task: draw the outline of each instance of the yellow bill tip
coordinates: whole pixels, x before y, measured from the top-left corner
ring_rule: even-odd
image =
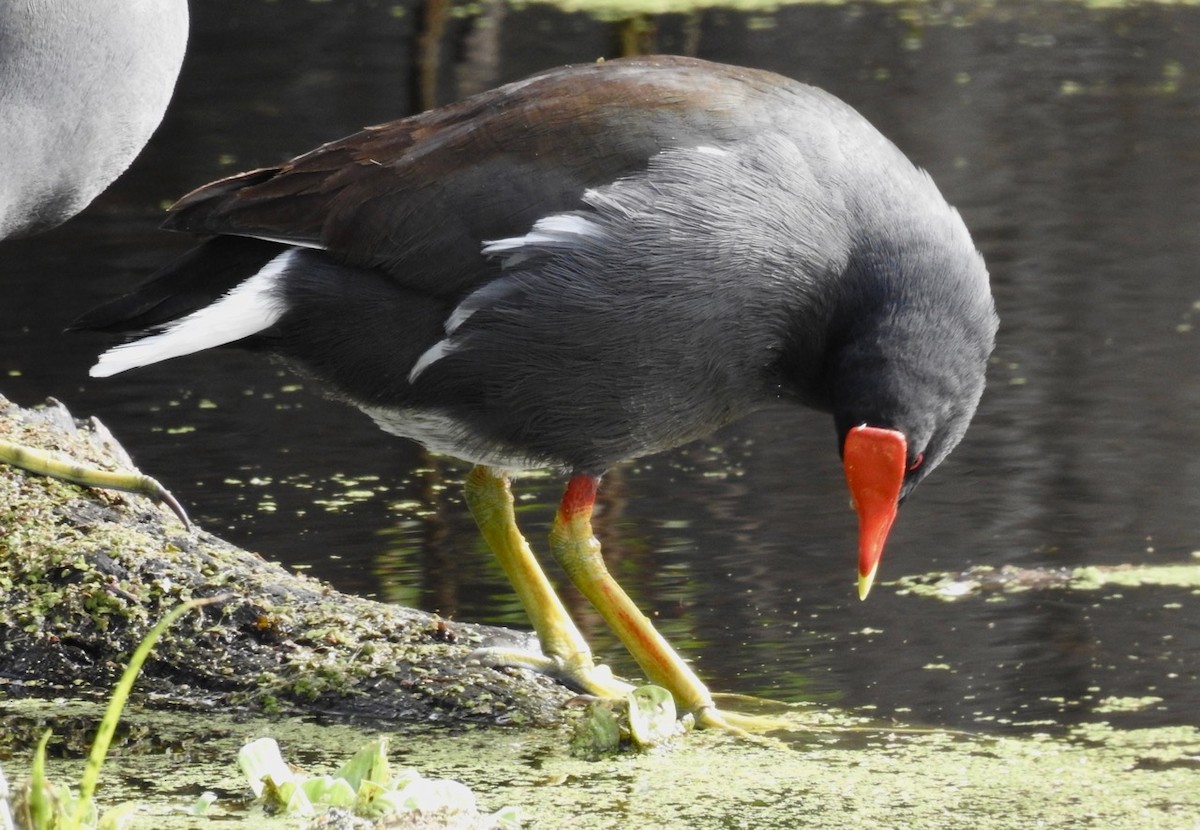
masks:
[[[860,573],[858,579],[858,594],[860,600],[865,600],[870,592],[875,577],[876,569],[872,568],[868,573],[864,574]]]

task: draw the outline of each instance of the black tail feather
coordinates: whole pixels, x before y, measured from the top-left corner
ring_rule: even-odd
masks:
[[[180,258],[154,273],[145,283],[132,291],[85,313],[70,324],[68,331],[136,332],[154,329],[208,305],[257,272],[287,247],[277,243],[244,237],[221,236],[209,239]]]

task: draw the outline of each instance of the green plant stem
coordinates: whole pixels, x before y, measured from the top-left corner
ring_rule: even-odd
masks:
[[[140,670],[160,636],[179,618],[193,609],[222,600],[222,597],[189,600],[175,607],[150,631],[135,650],[112,695],[103,718],[98,728],[80,784],[80,792],[73,816],[66,826],[69,830],[81,828],[94,794],[99,775],[125,704]]]

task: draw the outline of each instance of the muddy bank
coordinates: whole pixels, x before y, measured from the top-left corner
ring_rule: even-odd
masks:
[[[190,708],[318,714],[392,722],[419,721],[511,723],[556,723],[571,692],[541,676],[475,665],[468,655],[482,643],[522,641],[524,635],[507,630],[448,621],[426,613],[349,596],[182,523],[170,510],[144,497],[81,487],[0,464],[0,685],[7,696],[108,693],[134,647],[165,611],[183,599],[216,596],[228,598],[181,620],[160,643],[144,671],[135,695]],[[25,410],[0,397],[0,439],[63,453],[78,461],[113,469],[129,469],[132,463],[106,429],[94,422],[75,422],[62,406]]]

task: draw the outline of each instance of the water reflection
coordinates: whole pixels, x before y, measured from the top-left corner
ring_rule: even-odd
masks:
[[[1200,9],[1150,5],[1108,10],[1033,2],[936,8],[869,4],[786,7],[767,17],[717,10],[652,19],[657,48],[768,68],[823,86],[854,104],[932,174],[963,213],[992,270],[1003,326],[984,402],[966,442],[905,507],[886,554],[881,578],[988,563],[1043,567],[1186,560],[1199,545],[1195,517],[1200,514],[1200,363],[1197,359],[1200,241],[1200,98],[1192,71]],[[52,394],[109,422],[145,467],[173,488],[206,527],[281,561],[308,566],[346,590],[435,609],[452,618],[524,624],[517,604],[478,538],[458,493],[463,468],[381,434],[361,415],[327,401],[268,364],[237,353],[194,356],[101,383],[85,376],[100,341],[59,334],[71,317],[143,277],[189,242],[153,229],[161,204],[216,176],[279,160],[365,125],[397,117],[433,95],[443,102],[550,65],[614,53],[622,29],[533,4],[520,10],[484,3],[489,27],[468,16],[446,19],[440,38],[420,39],[426,20],[367,2],[338,7],[209,0],[195,5],[192,45],[173,109],[146,155],[91,211],[52,234],[2,247],[5,300],[0,306],[0,381],[6,394],[26,404]],[[615,471],[605,480],[597,526],[614,572],[715,688],[792,699],[835,699],[922,721],[990,727],[1085,718],[1111,697],[1162,698],[1137,711],[1103,716],[1138,723],[1197,723],[1200,634],[1192,588],[1038,592],[944,606],[878,589],[865,605],[853,598],[855,528],[826,418],[795,412],[766,412],[707,442]],[[518,482],[522,521],[540,550],[563,482],[537,476]],[[633,670],[593,614],[568,590],[570,604],[601,653],[622,669]]]

